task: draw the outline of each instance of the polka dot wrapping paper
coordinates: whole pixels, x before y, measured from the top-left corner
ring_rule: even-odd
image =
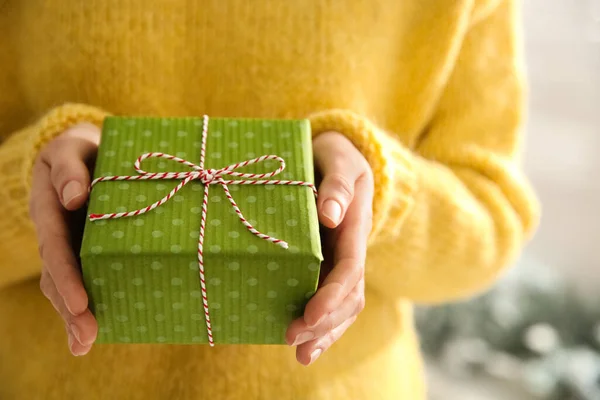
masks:
[[[246,219],[259,231],[287,242],[289,247],[285,249],[255,236],[243,225],[220,185],[212,184],[209,189],[203,250],[204,271],[212,334],[215,344],[283,344],[285,330],[292,320],[302,315],[304,305],[316,290],[322,257],[315,197],[310,187],[277,185],[228,185],[231,194]],[[198,244],[205,185],[199,180],[192,180],[163,205],[139,216],[86,222],[81,252],[82,272],[92,311],[99,322],[98,343],[141,343],[196,344],[209,343],[199,273]],[[271,120],[210,118],[206,144],[205,168],[216,169],[264,155],[277,155],[285,160],[285,171],[272,178],[314,182],[310,125],[306,120]],[[136,118],[110,117],[105,120],[94,176],[137,175],[133,162],[144,153],[157,152],[167,153],[196,164],[200,161],[203,118]],[[88,211],[96,214],[124,212],[143,208],[161,199],[179,184],[181,180],[131,180],[100,182],[92,188]],[[149,158],[143,161],[143,169],[149,172],[189,172],[191,167],[164,158]],[[266,160],[235,171],[246,173],[268,173],[280,167],[276,160]]]

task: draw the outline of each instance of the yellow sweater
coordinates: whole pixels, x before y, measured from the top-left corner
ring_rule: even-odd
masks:
[[[0,221],[0,399],[424,399],[424,387],[411,313],[411,302],[437,302],[466,297],[487,287],[517,255],[538,221],[538,204],[518,166],[523,99],[523,64],[514,0],[358,0],[354,1],[314,0],[279,1],[217,0],[195,1],[171,0],[90,0],[34,1],[0,0],[0,177],[3,216]],[[367,307],[353,327],[311,367],[305,369],[295,362],[294,350],[285,346],[140,346],[97,345],[87,357],[70,357],[62,323],[36,287],[40,266],[27,208],[30,167],[40,148],[67,127],[82,120],[101,124],[105,111],[116,114],[172,116],[197,115],[252,117],[310,117],[315,135],[330,129],[346,134],[367,158],[375,174],[374,227],[367,263],[366,282]]]

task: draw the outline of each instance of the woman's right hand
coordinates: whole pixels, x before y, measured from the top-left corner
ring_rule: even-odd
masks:
[[[72,212],[81,208],[85,204],[89,194],[90,176],[89,168],[95,160],[100,138],[99,128],[92,124],[84,123],[72,127],[53,140],[41,151],[34,164],[30,206],[30,215],[35,225],[39,246],[39,251],[43,264],[40,285],[42,291],[52,304],[64,321],[71,353],[76,356],[87,354],[96,338],[98,327],[95,319],[88,307],[88,299],[83,283],[77,259],[73,249],[73,234],[81,231],[81,227],[72,227]]]

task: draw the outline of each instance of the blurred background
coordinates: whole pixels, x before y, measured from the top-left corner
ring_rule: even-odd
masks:
[[[537,235],[527,248],[521,260],[491,292],[467,302],[418,310],[418,326],[427,360],[431,400],[519,400],[540,399],[559,400],[600,399],[600,158],[597,154],[600,150],[600,0],[524,0],[522,13],[530,90],[526,146],[524,164],[543,205],[543,219]]]

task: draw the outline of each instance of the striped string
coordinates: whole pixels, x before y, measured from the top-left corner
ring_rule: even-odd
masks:
[[[247,221],[232,196],[227,185],[282,185],[303,186],[311,188],[315,196],[317,195],[316,187],[310,183],[302,181],[280,180],[273,180],[267,179],[277,175],[285,169],[285,160],[276,155],[265,155],[252,159],[230,165],[220,169],[205,169],[204,165],[208,132],[209,117],[205,115],[203,119],[202,142],[200,153],[200,161],[198,165],[178,157],[160,152],[152,152],[143,154],[134,161],[134,167],[138,175],[130,176],[104,176],[94,179],[91,185],[92,187],[101,182],[139,180],[177,180],[181,181],[163,198],[143,208],[125,212],[98,214],[90,214],[88,218],[92,221],[123,218],[141,215],[155,209],[168,201],[187,184],[193,180],[199,180],[204,186],[202,205],[201,219],[197,252],[202,298],[208,337],[210,346],[214,346],[214,342],[210,317],[204,267],[203,250],[208,202],[209,186],[215,184],[220,185],[239,219],[246,229],[259,238],[275,244],[285,249],[289,248],[288,243],[280,239],[264,234],[253,227],[251,223]],[[141,167],[142,162],[149,158],[161,158],[177,162],[190,167],[192,171],[184,172],[145,172]],[[279,167],[271,172],[259,174],[235,172],[239,169],[249,165],[260,163],[267,160],[275,160],[279,163]],[[234,177],[242,179],[224,179],[224,177]]]

